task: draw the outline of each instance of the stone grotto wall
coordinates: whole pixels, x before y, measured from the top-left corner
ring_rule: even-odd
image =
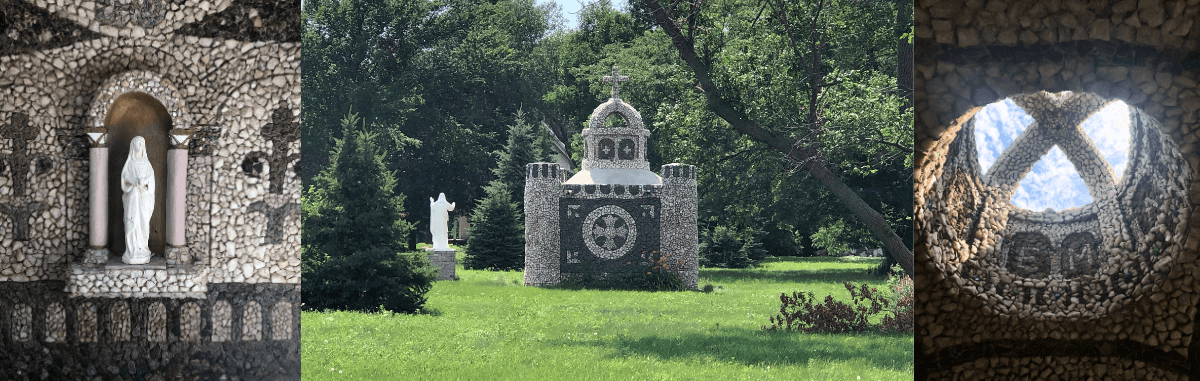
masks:
[[[1200,195],[1200,92],[1200,0],[1048,1],[930,0],[916,2],[915,125],[914,233],[916,242],[917,294],[916,366],[918,379],[1200,379],[1200,340],[1194,340],[1200,296],[1197,250],[1200,246],[1200,215],[1191,212]],[[1094,202],[1061,212],[1021,210],[1010,203],[1017,184],[1038,159],[1057,144],[1080,173]],[[974,114],[982,107],[1009,98],[1035,120],[986,173],[981,173],[973,140]],[[1131,106],[1130,155],[1126,173],[1117,177],[1083,132],[1079,123],[1117,99]]]
[[[300,72],[299,1],[273,2],[250,0],[167,0],[59,2],[36,0],[0,0],[0,103],[0,359],[0,378],[49,377],[59,379],[213,379],[264,379],[299,377],[299,150]],[[89,257],[90,216],[89,171],[93,149],[87,133],[104,127],[104,118],[116,97],[133,91],[149,94],[169,111],[173,128],[190,130],[183,208],[185,245],[168,251],[166,260],[143,268],[115,266]]]

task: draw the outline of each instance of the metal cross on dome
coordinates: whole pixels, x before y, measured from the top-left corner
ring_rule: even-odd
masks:
[[[602,80],[603,83],[612,83],[612,99],[619,99],[618,93],[620,92],[618,88],[620,83],[629,80],[629,76],[618,75],[618,66],[613,66],[611,76],[604,76]]]

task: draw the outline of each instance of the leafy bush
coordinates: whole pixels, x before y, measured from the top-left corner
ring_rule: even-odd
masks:
[[[857,332],[872,330],[887,332],[914,332],[914,300],[912,279],[896,266],[893,270],[893,275],[888,282],[888,292],[881,292],[864,284],[857,288],[848,283],[843,283],[852,296],[852,305],[834,300],[831,295],[827,295],[822,303],[818,303],[811,292],[793,292],[791,296],[781,294],[780,314],[770,318],[771,325],[761,327],[766,330],[791,330],[807,332],[834,333]],[[884,313],[878,325],[873,325],[868,322],[871,317],[882,312]]]
[[[682,280],[671,268],[681,268],[683,264],[670,262],[670,254],[659,255],[655,252],[652,260],[646,263],[634,264],[626,271],[606,273],[592,269],[586,269],[578,273],[564,274],[565,278],[559,287],[570,289],[628,290],[640,291],[676,291],[687,290]]]
[[[741,268],[749,267],[753,262],[748,255],[750,251],[761,250],[761,243],[756,242],[752,239],[745,242],[739,239],[737,231],[722,225],[718,225],[713,230],[702,235],[699,246],[700,264],[706,267]]]
[[[892,306],[888,311],[892,315],[883,317],[880,324],[883,330],[887,331],[908,332],[914,332],[914,286],[912,278],[907,275],[898,264],[891,267],[891,273],[887,282],[888,288],[892,293],[891,298]]]
[[[331,164],[322,171],[302,196],[302,301],[307,308],[373,311],[383,308],[394,312],[414,312],[420,309],[425,301],[424,295],[430,288],[437,272],[423,255],[409,256],[399,255],[411,224],[401,218],[404,196],[392,194],[396,181],[392,173],[387,171],[375,142],[376,134],[356,130],[357,115],[352,113],[341,121],[345,139],[336,140]]]
[[[863,284],[859,290],[849,283],[844,283],[853,300],[853,306],[834,300],[831,295],[827,295],[823,303],[814,304],[815,298],[811,292],[793,292],[792,296],[781,294],[780,315],[770,318],[772,325],[763,329],[774,330],[781,329],[807,332],[838,333],[867,331],[870,327],[869,317],[882,311],[888,305],[888,300],[874,289]]]
[[[474,212],[471,218],[472,223],[465,253],[464,268],[471,269],[506,270],[524,269],[525,251],[524,227],[521,222],[523,218],[516,204],[512,202],[507,187],[501,181],[492,181],[485,189],[486,195]]]

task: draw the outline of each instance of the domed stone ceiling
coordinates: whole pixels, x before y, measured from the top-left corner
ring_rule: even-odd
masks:
[[[922,221],[933,260],[949,265],[949,276],[966,292],[985,302],[985,308],[1018,318],[1055,319],[1104,316],[1127,305],[1160,281],[1180,251],[1187,227],[1183,222],[1190,209],[1186,196],[1192,173],[1168,136],[1159,132],[1159,124],[1140,110],[1130,109],[1130,172],[1118,178],[1098,147],[1082,128],[1083,121],[1114,101],[1089,93],[1042,93],[1013,95],[1009,98],[1034,119],[984,172],[979,164],[974,129],[979,119],[971,118],[958,133],[945,156],[942,172],[925,198],[923,213],[940,217]],[[1053,210],[1033,211],[1018,208],[1011,201],[1020,181],[1052,147],[1059,147],[1082,177],[1093,203],[1059,212]]]

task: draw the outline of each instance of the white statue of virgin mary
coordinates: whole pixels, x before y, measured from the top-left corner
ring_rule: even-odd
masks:
[[[144,264],[149,262],[152,254],[148,247],[149,231],[149,223],[154,207],[155,195],[154,171],[147,156],[144,138],[139,136],[133,138],[130,144],[129,155],[121,173],[121,188],[123,192],[124,219],[126,250],[122,257],[122,261],[127,264]]]

